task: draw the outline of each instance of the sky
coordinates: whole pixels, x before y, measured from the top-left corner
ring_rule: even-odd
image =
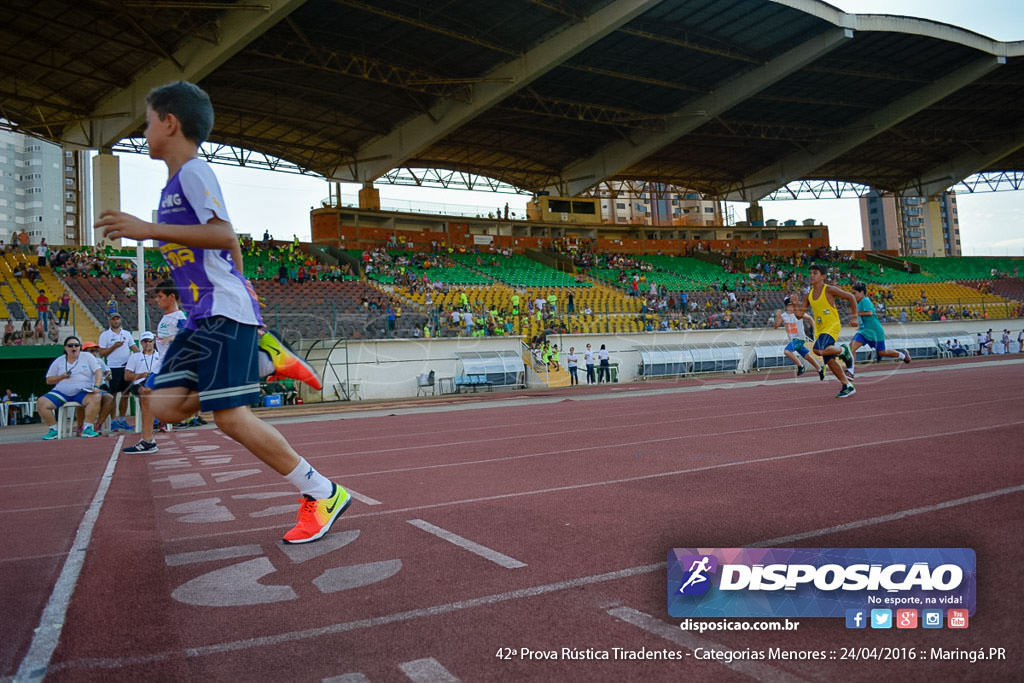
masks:
[[[236,232],[261,236],[266,228],[277,238],[288,239],[297,234],[302,241],[310,240],[309,210],[328,197],[328,184],[320,178],[218,165],[214,166]],[[1005,0],[829,0],[832,5],[846,12],[894,14],[927,18],[959,26],[999,40],[1024,40],[1024,1]],[[963,194],[957,195],[962,247],[965,255],[1024,255],[1024,191]],[[523,195],[414,188],[380,184],[382,208],[435,213],[453,213],[475,207],[471,214],[492,212],[508,202],[511,211],[523,213],[528,198]],[[832,245],[842,250],[860,249],[863,245],[857,199],[762,201],[765,219],[812,219],[829,226]],[[162,163],[141,155],[124,154],[121,161],[121,200],[124,211],[150,218],[167,175]],[[356,203],[357,184],[342,185],[343,203]],[[743,219],[744,204],[732,204],[737,221]]]

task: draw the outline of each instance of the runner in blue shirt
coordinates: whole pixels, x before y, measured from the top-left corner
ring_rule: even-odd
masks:
[[[878,357],[886,357],[895,358],[907,364],[911,362],[910,355],[908,350],[897,351],[893,350],[887,350],[885,346],[885,333],[875,313],[875,306],[867,294],[867,286],[863,283],[858,283],[853,286],[853,293],[857,300],[857,311],[860,321],[860,325],[850,345],[851,355],[855,358],[856,350],[865,344],[874,348]],[[855,371],[853,365],[846,370],[848,375],[853,376]]]

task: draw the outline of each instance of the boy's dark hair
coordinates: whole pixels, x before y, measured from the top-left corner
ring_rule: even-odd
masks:
[[[867,290],[866,283],[858,282],[852,286],[853,291],[858,291],[866,294]]]
[[[180,300],[180,296],[174,282],[171,280],[163,280],[156,285],[155,290],[157,293],[161,293],[167,296],[174,296],[175,298]]]
[[[155,88],[149,92],[146,99],[147,105],[157,113],[161,121],[165,119],[167,114],[172,114],[179,120],[185,137],[198,145],[208,139],[214,123],[214,111],[208,94],[192,82],[178,81]]]
[[[809,266],[809,271],[818,271],[822,276],[826,276],[828,273],[827,267],[814,263]]]

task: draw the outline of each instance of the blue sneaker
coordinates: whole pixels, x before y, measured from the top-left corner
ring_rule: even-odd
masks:
[[[54,440],[58,438],[58,431],[56,427],[51,427],[48,431],[42,438],[45,440]]]

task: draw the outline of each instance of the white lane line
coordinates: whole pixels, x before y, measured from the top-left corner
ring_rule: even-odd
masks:
[[[353,672],[322,679],[321,683],[370,683],[370,680],[363,674],[359,672]]]
[[[262,647],[276,647],[284,644],[368,629],[446,614],[569,590],[583,586],[621,580],[666,570],[666,563],[655,563],[505,592],[375,617],[337,623],[304,630],[287,632],[208,645],[122,658],[93,658],[64,661],[51,667],[53,671],[103,669],[110,670],[130,666],[144,665],[179,657],[194,658]],[[1024,491],[1024,485],[1020,485],[908,510],[904,517],[921,514]],[[834,526],[804,533],[804,538],[834,533]],[[772,541],[760,541],[742,547],[758,547]]]
[[[706,431],[702,431],[665,437],[625,442],[608,442],[597,445],[472,460],[409,466],[380,470],[357,472],[324,474],[330,478],[348,481],[357,477],[375,476],[429,470],[438,470],[477,465],[488,465],[549,456],[602,451],[691,439],[706,439]],[[819,424],[820,420],[808,421],[716,432],[716,436],[721,438],[733,435],[796,429]],[[938,435],[943,436],[1024,424],[1023,420],[946,432]],[[891,416],[891,410],[863,416],[835,417],[830,422],[867,420]],[[204,493],[217,493],[276,486],[280,483],[267,483],[247,486],[205,490]],[[960,411],[965,407],[993,403],[1001,403],[1006,400],[1001,398],[966,404],[952,405],[948,408]],[[195,492],[173,492],[155,495],[154,498],[170,498],[191,495]],[[917,412],[932,414],[936,410],[930,407],[925,409],[905,410],[900,415],[906,415]],[[923,434],[894,440],[893,442],[933,437],[937,434]],[[866,442],[862,446],[872,446],[888,442]],[[830,449],[810,453],[826,452]],[[504,439],[493,439],[492,442]]]
[[[368,505],[382,505],[381,501],[375,499],[355,491],[346,485],[345,488],[352,497],[361,502]]]
[[[407,520],[412,525],[477,555],[508,569],[513,569],[527,566],[526,564],[492,549],[469,540],[465,538],[420,519]]]
[[[1019,485],[953,500],[922,507],[914,508],[886,515],[883,515],[806,532],[770,539],[746,547],[767,547],[778,546],[814,537],[836,533],[840,533],[858,528],[895,521],[909,517],[954,507],[1014,493],[1024,492],[1024,485]]]
[[[165,556],[165,563],[169,566],[179,566],[187,564],[201,563],[211,561],[258,555],[262,554],[262,548],[258,543],[249,545],[235,546],[207,550],[178,553]]]
[[[408,678],[415,683],[459,683],[460,679],[453,675],[434,658],[425,658],[400,664],[399,667]]]
[[[40,681],[45,676],[52,656],[59,641],[69,604],[83,566],[93,531],[112,479],[124,439],[122,434],[116,442],[91,503],[78,527],[74,541],[36,629],[28,650],[20,664],[15,679],[19,681]]]
[[[856,444],[842,444],[828,448],[753,459],[735,461],[616,479],[500,494],[474,498],[441,502],[388,510],[350,514],[346,516],[347,520],[359,518],[408,513],[505,499],[570,491],[692,474],[721,469],[753,465],[804,457],[835,454],[840,451],[852,450],[977,432],[985,432],[996,429],[1021,425],[1024,421],[1016,421],[948,432],[931,433]],[[238,535],[243,530],[233,530],[166,539],[168,543],[204,539],[227,535]],[[281,525],[246,529],[246,533],[277,530]],[[648,442],[633,442],[637,445]],[[522,456],[509,456],[513,459]],[[583,449],[573,449],[572,452]]]
[[[718,650],[727,649],[719,644],[707,640],[657,619],[647,614],[628,607],[619,607],[607,610],[608,614],[622,621],[638,627],[643,630],[673,643],[692,652],[700,648],[708,650]],[[770,683],[798,683],[805,680],[781,670],[757,661],[745,660],[716,660],[721,665],[759,681]]]

